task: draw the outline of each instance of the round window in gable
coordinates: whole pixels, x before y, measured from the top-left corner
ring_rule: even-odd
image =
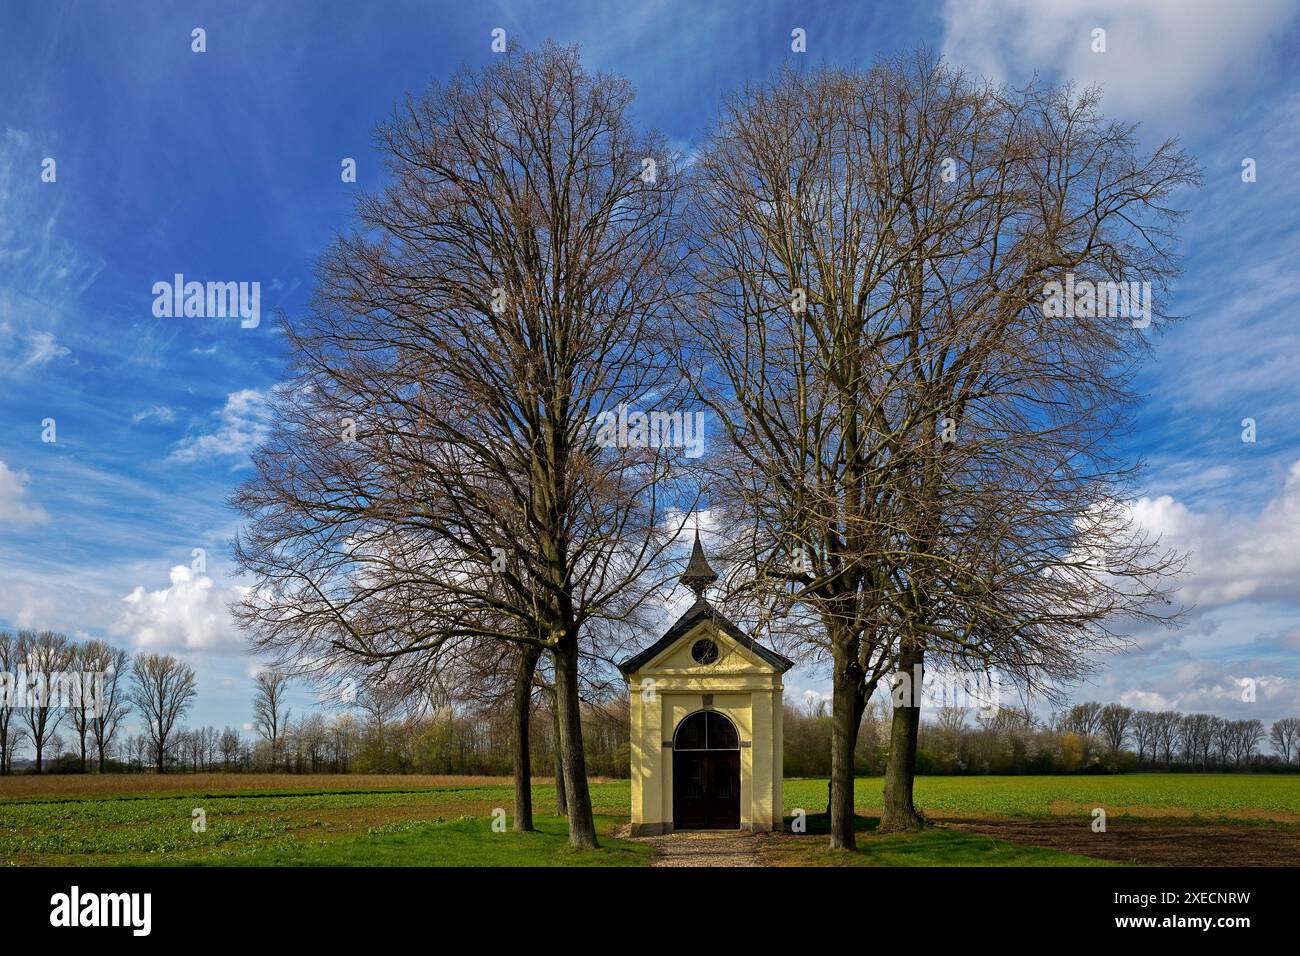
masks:
[[[713,664],[718,658],[719,652],[717,644],[711,639],[704,638],[696,641],[692,646],[691,654],[696,663],[703,665]]]

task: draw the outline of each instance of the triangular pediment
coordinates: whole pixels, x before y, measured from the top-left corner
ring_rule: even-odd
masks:
[[[618,665],[624,674],[638,673],[709,674],[718,675],[782,673],[793,665],[791,661],[756,642],[704,601],[700,599],[678,619],[659,641]],[[693,658],[692,650],[697,641],[710,638],[718,647],[717,660],[702,665]]]

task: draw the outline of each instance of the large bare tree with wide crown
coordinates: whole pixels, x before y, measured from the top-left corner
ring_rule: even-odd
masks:
[[[674,221],[678,190],[674,159],[658,137],[637,135],[627,115],[633,92],[624,80],[583,70],[576,50],[548,46],[535,53],[511,53],[408,102],[377,133],[392,181],[359,204],[360,232],[337,241],[321,262],[312,314],[287,328],[294,361],[292,380],[277,392],[275,432],[255,457],[257,472],[235,498],[248,523],[236,546],[239,563],[257,582],[237,612],[259,649],[316,678],[422,683],[487,643],[518,647],[517,681],[530,686],[539,652],[551,657],[562,772],[573,845],[596,846],[579,713],[579,661],[585,642],[634,617],[649,597],[674,535],[666,519],[691,507],[669,484],[673,449],[601,442],[595,425],[605,413],[643,401],[671,408],[678,382],[667,320],[679,293]]]

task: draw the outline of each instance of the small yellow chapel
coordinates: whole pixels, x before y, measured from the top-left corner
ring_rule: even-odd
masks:
[[[631,790],[633,835],[656,835],[681,830],[781,830],[783,817],[782,678],[793,662],[756,642],[714,608],[703,593],[718,577],[705,557],[697,532],[692,552],[681,582],[696,593],[696,601],[657,642],[618,665],[629,688],[631,715]]]

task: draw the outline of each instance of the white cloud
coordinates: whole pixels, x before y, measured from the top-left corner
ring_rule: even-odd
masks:
[[[240,646],[225,604],[231,595],[220,591],[209,576],[195,573],[184,564],[171,568],[169,586],[151,591],[139,585],[122,600],[124,610],[112,627],[113,633],[129,638],[138,649],[235,650]]]
[[[1162,544],[1188,553],[1189,563],[1179,596],[1181,601],[1204,609],[1248,599],[1300,602],[1300,460],[1292,464],[1278,493],[1256,516],[1224,513],[1197,513],[1168,495],[1141,499],[1133,505],[1134,517],[1145,530],[1160,535]]]
[[[1230,89],[1243,75],[1258,66],[1265,46],[1297,12],[1296,0],[1254,0],[1246,6],[1214,0],[969,0],[944,0],[944,54],[955,63],[997,81],[1023,81],[1036,74],[1104,87],[1106,111],[1131,119],[1154,119],[1172,114],[1193,119],[1197,107]],[[1106,52],[1092,52],[1093,29],[1106,30]]]
[[[26,472],[11,470],[4,461],[0,461],[0,524],[28,525],[46,522],[50,518],[42,507],[31,500],[27,488],[29,477]]]
[[[1188,660],[1160,674],[1121,673],[1121,668],[1107,681],[1109,693],[1103,693],[1099,699],[1114,700],[1138,710],[1177,710],[1184,713],[1199,712],[1213,713],[1229,719],[1261,718],[1266,724],[1279,717],[1294,713],[1300,706],[1300,679],[1282,675],[1247,672],[1241,662],[1223,663],[1212,661]],[[1077,694],[1077,699],[1086,699],[1089,694]],[[1249,700],[1248,682],[1254,698]]]
[[[674,533],[674,544],[688,548],[692,547],[696,530],[699,530],[702,545],[708,554],[716,545],[716,535],[720,528],[721,515],[717,512],[709,509],[702,509],[687,513],[677,509],[669,509],[665,512],[664,521],[665,528]]]
[[[217,414],[219,423],[215,431],[182,439],[169,456],[169,460],[186,463],[215,458],[244,458],[261,444],[269,432],[270,418],[266,392],[255,389],[244,389],[229,394],[222,409]]]

